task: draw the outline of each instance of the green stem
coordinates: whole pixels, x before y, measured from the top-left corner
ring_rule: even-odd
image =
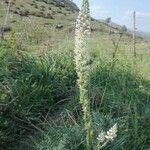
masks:
[[[87,81],[83,80],[85,81],[79,82],[83,85],[80,85],[80,100],[82,107],[83,113],[84,127],[85,125],[86,135],[87,149],[90,150],[91,150],[92,140],[93,133],[92,124],[91,112],[90,107],[90,103],[89,99],[88,90]]]

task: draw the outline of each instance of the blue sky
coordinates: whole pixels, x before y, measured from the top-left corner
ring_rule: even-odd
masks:
[[[149,32],[150,34],[150,0],[89,0],[90,4],[90,6],[91,16],[92,16],[97,19],[104,19],[108,17],[111,17],[113,22],[117,23],[121,25],[125,25],[130,28],[132,29],[132,13],[135,9],[136,13],[136,17],[137,30],[140,31]],[[81,1],[83,0],[72,0],[80,7],[81,5]]]

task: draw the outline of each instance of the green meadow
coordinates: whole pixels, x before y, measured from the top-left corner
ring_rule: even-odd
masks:
[[[79,100],[79,90],[76,83],[77,77],[74,60],[74,38],[75,20],[77,12],[72,12],[72,10],[67,10],[63,7],[58,7],[52,4],[47,4],[42,1],[35,1],[31,3],[27,1],[15,4],[11,6],[12,10],[24,11],[28,8],[29,16],[21,16],[11,11],[8,22],[8,26],[11,26],[12,30],[4,34],[4,39],[0,44],[0,149],[5,150],[86,150],[85,132],[84,132],[81,107]],[[117,137],[113,141],[108,143],[104,149],[109,150],[148,150],[150,147],[150,130],[149,128],[150,122],[150,40],[136,36],[136,59],[133,55],[133,48],[132,35],[124,32],[118,44],[118,50],[113,43],[117,44],[119,38],[119,34],[114,34],[120,29],[112,29],[113,33],[111,35],[108,33],[109,27],[105,24],[95,20],[90,22],[93,29],[91,34],[89,47],[91,59],[90,65],[89,96],[91,104],[91,110],[94,132],[94,136],[93,145],[96,145],[98,136],[102,131],[108,131],[116,122],[118,125]],[[53,11],[55,19],[51,19],[37,16],[37,8],[32,8],[36,5],[40,10],[42,4],[44,13],[47,15],[50,6]],[[7,4],[0,5],[1,16],[0,17],[0,26],[2,26],[5,16],[4,8]],[[61,29],[57,28],[59,24],[64,26]],[[59,9],[63,12],[58,13]]]

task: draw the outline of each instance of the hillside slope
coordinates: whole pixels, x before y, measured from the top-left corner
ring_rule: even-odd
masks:
[[[73,14],[77,12],[78,12],[78,8],[74,3],[69,0],[30,0],[12,0],[10,4],[10,10],[8,19],[8,23],[12,24],[16,21],[18,21],[18,19],[27,18],[34,20],[38,20],[38,18],[40,18],[52,20],[62,20],[67,17],[71,17],[75,16]],[[9,1],[7,0],[2,0],[0,7],[1,17],[1,21],[0,23],[2,24],[6,15],[6,11]],[[16,18],[17,20],[15,20]]]
[[[74,3],[70,0],[13,0],[10,5],[10,9],[7,21],[7,25],[18,31],[22,31],[24,29],[26,30],[25,26],[33,26],[37,25],[40,27],[51,27],[62,28],[66,27],[67,29],[74,28],[75,21],[78,13],[79,9],[75,3]],[[96,20],[92,18],[92,31],[101,32],[109,32],[109,28],[108,25],[103,22],[99,21]],[[9,1],[7,0],[2,0],[0,7],[0,25],[2,28],[7,12],[7,8]],[[112,27],[112,31],[118,31],[119,28],[116,25],[116,28]]]
[[[22,33],[23,30],[26,30],[27,33],[31,33],[38,26],[38,31],[40,27],[41,28],[46,30],[55,29],[64,29],[64,28],[69,32],[71,32],[75,27],[75,20],[76,20],[79,9],[75,3],[74,3],[70,0],[12,0],[10,4],[10,6],[8,16],[6,22],[6,30],[3,30],[7,32],[12,30],[16,32],[18,31]],[[99,21],[92,18],[92,22],[91,27],[92,31],[105,33],[109,33],[110,29],[110,27],[112,32],[117,33],[121,30],[121,26],[114,23],[110,26],[103,20],[99,20]],[[0,29],[4,27],[4,23],[7,15],[7,11],[9,4],[9,0],[3,0],[1,1],[0,10]],[[128,32],[127,36],[131,36],[132,32]],[[27,27],[30,26],[30,29]]]

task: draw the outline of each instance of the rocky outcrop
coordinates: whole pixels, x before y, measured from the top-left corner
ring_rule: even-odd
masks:
[[[72,0],[49,0],[49,2],[52,2],[56,4],[57,6],[64,7],[68,8],[73,11],[79,11],[79,9],[75,3],[74,4]]]

